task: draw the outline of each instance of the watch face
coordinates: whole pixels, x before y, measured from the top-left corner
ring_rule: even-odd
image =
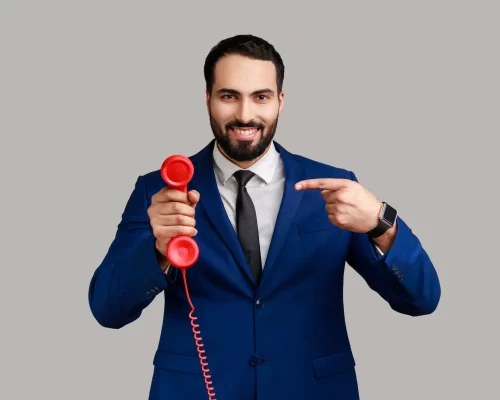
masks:
[[[393,225],[397,215],[397,211],[392,207],[387,204],[386,204],[382,218],[386,223],[392,226]]]

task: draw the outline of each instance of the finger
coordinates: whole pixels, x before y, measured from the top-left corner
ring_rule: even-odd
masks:
[[[338,190],[342,188],[348,187],[350,180],[346,179],[334,178],[319,178],[315,179],[312,179],[300,181],[296,183],[295,188],[297,190],[308,190],[315,189]]]
[[[186,216],[193,217],[195,214],[195,210],[193,206],[179,202],[169,202],[167,203],[161,203],[157,204],[154,210],[155,214],[168,215],[181,214]]]
[[[168,237],[173,237],[181,235],[195,236],[198,232],[196,228],[192,227],[184,226],[170,226],[172,227],[167,227],[166,226],[165,231],[168,235]]]
[[[338,201],[339,193],[338,191],[328,190],[323,190],[321,193],[321,195],[325,201],[325,202],[330,203],[334,203]]]
[[[339,210],[338,211],[337,205],[331,203],[327,203],[325,206],[325,210],[330,214],[336,214]]]
[[[196,228],[187,226],[156,226],[153,231],[155,237],[161,240],[166,240],[180,235],[195,236],[198,232]]]
[[[167,202],[173,201],[176,202],[181,202],[187,204],[189,203],[187,193],[178,190],[173,188],[165,187],[155,194],[152,198],[152,203]]]
[[[188,216],[180,214],[172,214],[170,215],[156,215],[152,222],[159,225],[166,226],[188,226],[193,227],[197,224],[195,218]]]
[[[189,201],[192,206],[196,207],[196,204],[199,202],[200,198],[200,193],[195,190],[190,190],[192,191],[188,192],[188,196],[187,196]]]

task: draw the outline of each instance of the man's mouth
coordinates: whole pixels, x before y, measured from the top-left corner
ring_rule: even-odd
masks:
[[[260,129],[261,128],[254,128],[256,127],[248,128],[239,128],[233,127],[235,128],[230,128],[230,130],[237,140],[251,140],[259,133]]]

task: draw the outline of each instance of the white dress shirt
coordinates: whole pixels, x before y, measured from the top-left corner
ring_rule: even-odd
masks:
[[[257,218],[262,266],[265,264],[284,190],[285,178],[284,166],[279,153],[273,143],[262,158],[247,169],[255,174],[246,185],[247,190],[254,204]],[[233,174],[241,168],[223,155],[215,142],[213,153],[215,175],[220,195],[230,221],[236,232],[236,204],[238,189],[238,184]]]
[[[247,169],[255,174],[246,185],[247,190],[254,204],[257,217],[262,267],[264,267],[273,233],[284,190],[285,178],[284,166],[280,155],[273,143],[261,159]],[[219,192],[229,219],[236,233],[236,205],[238,189],[238,184],[233,174],[241,168],[223,155],[215,142],[213,151],[214,171]],[[381,256],[384,253],[375,245]],[[166,273],[171,269],[167,268]]]

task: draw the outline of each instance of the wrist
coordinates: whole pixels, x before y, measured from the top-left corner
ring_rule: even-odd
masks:
[[[156,240],[155,245],[155,252],[158,263],[163,273],[164,272],[165,272],[167,268],[170,264],[168,260],[165,255],[161,252],[158,246],[158,240]]]
[[[374,222],[372,228],[366,233],[372,240],[379,238],[384,235],[389,238],[391,235],[390,230],[393,234],[395,230],[394,228],[398,214],[396,209],[395,209],[386,202],[379,202],[377,208],[374,212],[378,213],[374,217]]]
[[[379,248],[383,253],[384,253],[388,252],[390,248],[391,248],[395,238],[397,229],[397,221],[396,219],[393,226],[386,231],[381,235],[377,237],[371,239]]]

